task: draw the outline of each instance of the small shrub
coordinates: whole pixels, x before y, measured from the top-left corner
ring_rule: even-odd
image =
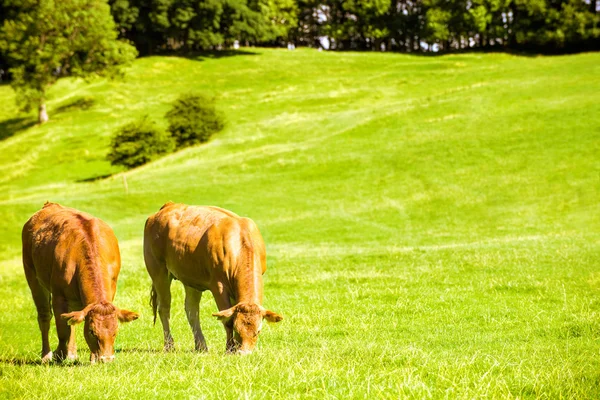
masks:
[[[223,129],[224,125],[224,118],[215,108],[214,100],[199,94],[183,94],[173,104],[172,108],[166,115],[169,125],[168,129],[175,141],[177,148],[180,148],[206,142],[215,133]]]
[[[156,158],[162,154],[168,153],[174,149],[173,139],[146,116],[136,121],[123,125],[114,135],[111,142],[110,151],[107,156],[112,165],[121,165],[129,168],[133,168],[144,164]]]

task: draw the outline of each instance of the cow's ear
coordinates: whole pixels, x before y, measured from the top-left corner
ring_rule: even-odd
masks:
[[[133,321],[139,318],[139,314],[135,312],[123,309],[119,309],[117,315],[118,318],[120,322],[124,323]]]
[[[75,325],[80,323],[84,321],[87,313],[87,309],[83,309],[85,310],[68,313],[61,314],[61,318],[65,320],[67,320],[68,325]]]
[[[276,322],[280,322],[283,318],[282,316],[276,313],[269,310],[263,309],[262,312],[263,317],[269,322],[276,323]]]
[[[233,315],[235,307],[235,306],[228,309],[215,313],[211,314],[216,317],[217,317],[217,319],[221,321],[225,321],[229,319]]]

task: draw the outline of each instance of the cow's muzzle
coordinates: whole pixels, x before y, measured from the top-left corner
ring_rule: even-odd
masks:
[[[112,355],[108,356],[101,356],[98,358],[101,363],[106,363],[114,361],[115,357],[115,355]]]
[[[104,363],[108,363],[114,361],[115,357],[115,355],[105,356],[107,355],[97,356],[96,354],[92,354],[91,357],[90,362],[93,364],[97,363],[95,362]]]

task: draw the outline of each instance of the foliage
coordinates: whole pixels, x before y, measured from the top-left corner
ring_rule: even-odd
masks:
[[[12,7],[12,15],[3,24],[0,33],[0,51],[4,52],[10,63],[13,80],[12,84],[18,95],[18,101],[23,108],[45,104],[47,90],[61,77],[69,76],[90,78],[96,76],[112,76],[118,73],[120,66],[134,59],[136,52],[133,47],[124,42],[115,40],[117,35],[108,5],[104,1],[90,0],[42,0],[38,1],[30,0],[19,2],[15,0],[5,0],[5,4]]]
[[[282,44],[291,37],[297,44],[318,45],[320,37],[327,36],[335,49],[379,49],[384,42],[387,48],[402,51],[422,50],[434,44],[443,51],[475,47],[534,48],[559,51],[582,48],[600,48],[600,15],[597,11],[597,0],[422,0],[418,1],[400,0],[224,0],[111,0],[112,10],[124,36],[134,41],[140,50],[146,52],[169,50],[202,50],[230,46],[235,40],[250,44]]]
[[[147,116],[135,121],[124,125],[118,130],[111,140],[110,151],[107,156],[107,160],[113,165],[121,165],[129,168],[133,168],[144,164],[151,161],[159,156],[169,152],[173,150],[173,142],[172,138],[159,128]]]
[[[205,50],[225,46],[231,46],[235,40],[248,43],[271,42],[286,39],[288,30],[296,24],[296,4],[294,0],[110,0],[111,9],[123,36],[135,42],[141,52],[148,53],[163,50]]]
[[[435,48],[445,51],[478,47],[524,48],[548,51],[565,51],[600,48],[600,14],[597,0],[423,0],[416,1],[401,0],[161,0],[108,0],[120,38],[130,40],[142,55],[171,51],[213,50],[231,46],[237,41],[243,44],[281,45],[290,40],[303,45],[318,46],[320,37],[328,36],[334,49],[380,49],[383,43],[386,49],[409,52]],[[0,21],[18,4],[18,0],[0,0]],[[4,56],[0,47],[0,64]]]
[[[198,94],[189,93],[180,96],[173,104],[172,108],[166,115],[169,125],[168,130],[174,138],[178,149],[184,147],[205,142],[215,133],[223,129],[224,125],[224,121],[223,117],[216,109],[214,99],[210,99],[202,95]]]
[[[290,30],[298,25],[298,8],[296,0],[251,0],[252,8],[259,11],[265,22],[265,26],[257,42],[269,42],[286,41]]]
[[[590,39],[599,39],[600,35],[596,27],[600,20],[600,14],[590,12],[587,4],[581,0],[571,0],[555,2],[542,0],[530,1],[516,0],[515,5],[515,12],[516,16],[514,27],[515,32],[513,40],[516,44],[523,46],[557,47],[562,48],[579,43],[584,43]]]

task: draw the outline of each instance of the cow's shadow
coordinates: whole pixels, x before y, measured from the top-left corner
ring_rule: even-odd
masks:
[[[49,363],[42,363],[41,358],[37,357],[22,357],[16,356],[14,357],[0,357],[0,363],[9,366],[35,366],[58,367],[76,367],[93,365],[88,361],[82,361],[81,359],[65,361],[61,362],[53,361]],[[120,348],[115,349],[115,353],[121,353],[125,354],[130,353],[146,353],[157,354],[164,353],[164,349],[152,348],[138,348],[134,347],[132,348]],[[190,350],[190,352],[195,352],[194,350]]]
[[[70,361],[59,362],[53,361],[49,363],[42,363],[41,359],[39,358],[34,359],[26,357],[5,357],[0,359],[0,364],[3,364],[13,366],[40,366],[63,367],[72,367],[84,365],[84,363],[78,360]]]
[[[3,364],[16,366],[31,365],[42,365],[41,360],[42,359],[34,360],[29,358],[21,357],[12,357],[8,358],[0,358],[0,363]]]
[[[121,353],[125,354],[130,353],[139,353],[162,354],[168,354],[185,353],[206,354],[210,354],[207,352],[203,352],[196,350],[192,348],[177,349],[170,351],[166,351],[161,348],[126,348],[122,349],[115,349],[115,353]]]
[[[137,348],[133,347],[135,348],[127,348],[115,349],[115,353],[163,353],[163,349],[145,348]]]

